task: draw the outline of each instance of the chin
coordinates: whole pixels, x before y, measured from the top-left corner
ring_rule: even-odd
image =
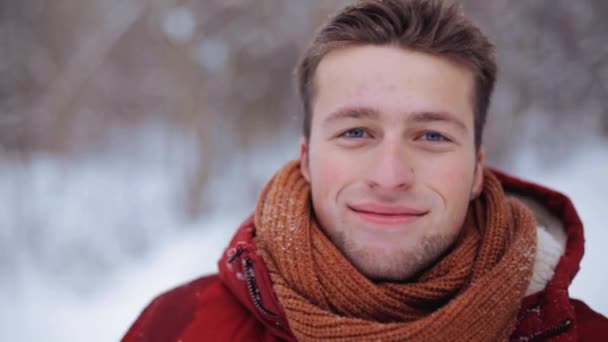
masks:
[[[404,267],[399,267],[396,265],[392,265],[385,263],[355,262],[354,261],[354,266],[366,277],[371,280],[378,282],[404,282],[415,277],[428,266],[419,264],[415,265],[410,264]]]
[[[445,253],[453,243],[454,239],[443,236],[435,236],[433,237],[426,237],[414,244],[410,244],[411,248],[405,248],[397,246],[389,246],[392,248],[388,248],[375,244],[372,246],[359,244],[354,241],[343,241],[347,243],[338,246],[353,265],[360,272],[368,278],[375,281],[382,281],[403,282],[416,277],[437,262]]]

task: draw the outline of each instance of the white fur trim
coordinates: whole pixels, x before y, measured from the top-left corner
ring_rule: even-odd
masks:
[[[539,225],[537,228],[537,247],[532,277],[528,288],[526,291],[526,296],[542,291],[553,277],[555,270],[560,258],[565,252],[565,244],[561,244],[556,237],[549,232],[545,227]]]
[[[566,248],[567,236],[563,223],[557,218],[551,215],[545,207],[532,199],[514,194],[510,194],[524,203],[534,214],[537,224],[537,249],[534,264],[533,273],[530,284],[526,292],[526,296],[542,291],[553,277],[555,270],[560,258],[565,252]]]

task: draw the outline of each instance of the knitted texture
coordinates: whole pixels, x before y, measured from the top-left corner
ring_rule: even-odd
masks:
[[[301,175],[299,162],[292,161],[276,174],[264,189],[258,201],[255,215],[256,245],[268,268],[275,292],[286,313],[291,330],[299,341],[325,340],[334,341],[378,340],[387,341],[421,340],[426,341],[506,341],[515,327],[516,315],[531,277],[536,245],[535,221],[531,212],[517,200],[506,198],[500,183],[490,171],[484,172],[484,188],[480,196],[471,203],[461,234],[448,253],[410,283],[374,282],[359,273],[323,233],[313,216],[309,183]]]

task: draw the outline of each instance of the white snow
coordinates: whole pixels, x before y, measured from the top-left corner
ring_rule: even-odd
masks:
[[[196,58],[200,65],[207,69],[209,71],[219,71],[223,70],[227,63],[230,56],[230,48],[222,39],[205,39],[197,46],[195,54]]]
[[[194,33],[196,22],[192,13],[190,10],[184,7],[176,7],[169,10],[164,19],[163,28],[166,35],[170,38],[179,41],[186,41],[190,40]]]

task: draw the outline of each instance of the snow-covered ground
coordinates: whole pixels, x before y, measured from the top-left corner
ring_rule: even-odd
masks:
[[[256,176],[247,180],[261,182],[291,156],[295,156],[295,146],[290,145],[278,154],[268,148],[249,165],[245,158],[235,160],[235,171],[218,178],[213,187],[227,195],[211,216],[207,215],[198,222],[185,223],[175,213],[176,173],[167,169],[165,158],[141,158],[134,163],[130,152],[128,158],[112,157],[112,162],[101,158],[67,166],[65,162],[42,157],[27,166],[0,164],[0,244],[13,247],[0,253],[0,341],[117,341],[143,308],[155,295],[178,284],[203,274],[215,272],[217,260],[235,228],[252,208],[254,198],[231,196],[245,187],[239,169],[253,171]],[[536,163],[533,154],[522,154],[509,171],[567,193],[573,199],[586,226],[586,253],[581,270],[572,287],[573,296],[583,299],[595,309],[608,316],[608,296],[602,289],[608,282],[608,275],[603,264],[604,247],[608,242],[608,232],[600,216],[608,203],[604,196],[608,191],[608,142],[597,142],[580,148],[576,153],[548,169]],[[141,239],[128,234],[134,226]]]

